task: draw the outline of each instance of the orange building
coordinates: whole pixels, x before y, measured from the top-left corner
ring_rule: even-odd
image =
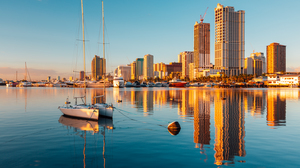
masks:
[[[267,49],[267,73],[272,73],[279,72],[283,71],[284,73],[286,70],[286,47],[285,45],[281,45],[278,43],[271,43],[271,44],[267,46],[266,51]]]

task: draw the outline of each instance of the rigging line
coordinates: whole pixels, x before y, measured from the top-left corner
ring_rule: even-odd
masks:
[[[168,128],[164,125],[158,124],[155,124],[147,122],[140,121],[129,117],[121,112],[120,110],[116,109],[119,113],[131,120],[133,121],[137,121],[138,122],[151,124],[160,126],[166,128]]]

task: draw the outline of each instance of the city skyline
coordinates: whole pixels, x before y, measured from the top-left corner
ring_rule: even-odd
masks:
[[[204,14],[206,8],[209,7],[203,22],[211,24],[211,37],[214,37],[214,10],[219,2],[224,6],[231,6],[238,10],[245,10],[245,57],[249,57],[253,51],[266,53],[266,46],[271,43],[276,42],[287,46],[286,59],[287,71],[299,71],[297,53],[296,39],[299,35],[294,33],[298,23],[294,22],[290,19],[296,11],[297,1],[288,3],[280,1],[265,1],[237,2],[224,0],[220,1],[198,2],[192,1],[173,1],[169,3],[165,1],[138,2],[130,1],[126,2],[120,1],[104,1],[105,27],[106,50],[107,66],[107,72],[111,72],[119,65],[126,65],[148,53],[155,56],[155,63],[162,62],[167,63],[176,61],[179,53],[185,51],[193,51],[193,26],[196,21],[200,22],[200,15]],[[57,2],[41,0],[26,2],[16,0],[3,2],[2,18],[0,52],[0,79],[15,79],[17,70],[19,80],[24,78],[24,63],[26,62],[32,80],[39,80],[44,79],[48,76],[55,76],[68,77],[73,74],[73,70],[82,71],[81,33],[80,22],[81,18],[80,9],[80,1],[71,1]],[[100,31],[101,27],[101,1],[84,1],[85,22],[87,46],[86,57],[87,69],[91,69],[89,63],[95,54],[102,57],[102,44],[98,44],[102,39]],[[214,64],[214,40],[211,40],[210,62]]]

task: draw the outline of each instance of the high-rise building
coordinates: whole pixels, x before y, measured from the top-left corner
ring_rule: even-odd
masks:
[[[194,62],[194,52],[190,51],[183,51],[185,52],[181,52],[179,55],[181,56],[182,60],[182,78],[188,78],[189,76],[189,64]]]
[[[250,57],[254,59],[258,59],[262,61],[262,73],[266,73],[266,60],[263,52],[258,52],[254,53],[251,53]]]
[[[136,61],[133,61],[131,64],[131,80],[133,80],[137,79],[136,70]]]
[[[143,71],[143,78],[145,79],[149,79],[154,77],[153,72],[153,55],[148,54],[144,56],[144,60]]]
[[[144,58],[137,58],[136,61],[136,78],[139,79],[140,79],[140,76],[143,76],[143,70]]]
[[[224,7],[219,3],[215,9],[215,69],[219,69],[229,76],[242,74],[243,72],[245,53],[245,11],[241,10],[237,11],[234,11],[234,7],[230,7],[228,6]]]
[[[282,71],[285,72],[286,70],[286,47],[285,45],[281,45],[278,43],[271,43],[271,44],[267,46],[267,73],[273,73]]]
[[[255,56],[252,56],[245,58],[245,60],[244,64],[245,62],[244,71],[245,69],[244,73],[249,75],[260,76],[262,75],[263,69],[263,63],[262,59],[258,58]]]
[[[93,80],[97,80],[104,75],[105,75],[106,71],[106,62],[105,58],[101,58],[98,56],[96,54],[92,61],[91,65],[92,77]]]
[[[203,23],[203,21],[202,19],[200,23],[197,22],[197,20],[194,26],[194,58],[195,68],[199,70],[200,69],[205,69],[209,67],[210,63],[210,23]]]
[[[117,71],[117,73],[118,71],[117,76],[122,77],[123,77],[124,80],[127,81],[131,79],[131,66],[129,65],[120,65],[122,66],[118,66]]]

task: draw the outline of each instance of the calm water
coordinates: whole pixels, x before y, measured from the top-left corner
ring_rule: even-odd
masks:
[[[0,167],[118,167],[231,167],[300,167],[300,143],[300,111],[300,90],[287,88],[275,89],[216,89],[194,88],[124,88],[120,89],[110,88],[106,90],[106,96],[102,98],[92,99],[92,97],[103,94],[103,89],[87,89],[87,102],[103,102],[112,103],[116,107],[113,120],[102,119],[98,122],[74,119],[64,117],[57,107],[63,105],[68,96],[73,104],[72,96],[79,96],[83,94],[84,89],[58,88],[12,88],[0,87],[0,131]],[[179,134],[175,136],[171,135],[167,129],[168,122],[178,121],[182,128]],[[122,99],[122,104],[116,101]]]

